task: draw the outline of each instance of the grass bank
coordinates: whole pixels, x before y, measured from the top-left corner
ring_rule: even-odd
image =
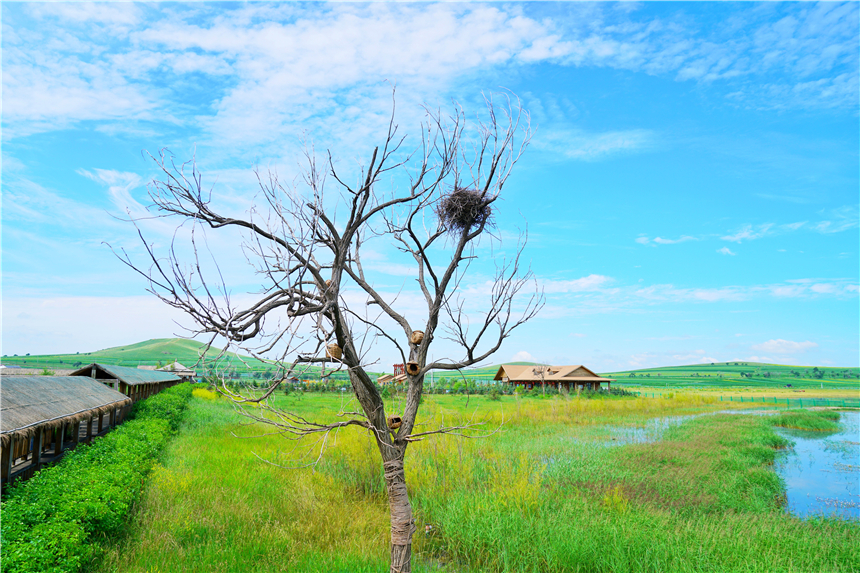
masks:
[[[536,399],[504,397],[501,402],[457,396],[425,397],[421,421],[428,429],[442,422],[485,421],[486,438],[439,437],[414,444],[407,455],[407,479],[416,512],[415,565],[416,571],[578,571],[587,572],[710,571],[855,571],[860,568],[859,523],[832,519],[801,520],[784,513],[781,506],[782,483],[770,468],[778,448],[786,445],[762,416],[706,415],[667,430],[661,442],[613,447],[610,425],[637,427],[654,417],[713,412],[726,406],[703,395],[676,395],[669,399]],[[378,454],[364,431],[333,433],[316,471],[283,469],[309,448],[311,461],[320,453],[310,444],[297,445],[270,433],[272,429],[250,426],[223,401],[194,398],[178,437],[172,441],[144,493],[131,533],[111,545],[98,571],[385,571],[388,547],[388,512]],[[300,414],[325,418],[352,407],[329,395],[277,397]]]

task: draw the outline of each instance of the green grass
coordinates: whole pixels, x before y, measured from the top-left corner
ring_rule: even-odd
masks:
[[[458,396],[425,396],[420,422],[432,426],[445,421],[483,420],[494,432],[487,438],[435,437],[412,445],[407,455],[407,479],[419,529],[415,537],[415,571],[571,571],[594,572],[699,571],[836,572],[860,569],[859,523],[834,519],[801,520],[783,512],[781,505],[782,484],[771,468],[778,449],[786,445],[763,417],[718,415],[700,417],[667,431],[658,443],[611,447],[611,426],[639,427],[652,417],[716,411],[726,406],[706,396],[680,394],[671,399],[533,399],[504,396],[501,402]],[[98,571],[148,572],[163,571],[384,571],[388,552],[388,511],[378,453],[367,432],[352,429],[331,435],[316,471],[279,468],[297,460],[295,444],[271,433],[271,428],[250,426],[223,400],[193,398],[182,428],[145,489],[138,516],[127,536],[115,539]],[[332,395],[278,396],[275,401],[303,415],[332,419],[339,408],[355,409]],[[307,461],[315,459],[320,450],[313,448]],[[396,397],[388,408],[398,409]]]
[[[831,432],[840,430],[839,419],[839,413],[832,411],[826,411],[792,410],[767,418],[772,425],[781,427],[813,431],[818,431]]]

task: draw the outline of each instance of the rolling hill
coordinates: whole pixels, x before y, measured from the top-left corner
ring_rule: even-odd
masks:
[[[188,366],[196,365],[205,345],[199,342],[191,340],[174,338],[170,339],[153,339],[133,344],[84,353],[22,356],[2,356],[3,365],[15,365],[28,368],[73,368],[93,362],[133,367],[140,365],[154,366],[176,361]],[[232,354],[228,357],[228,362],[239,362],[239,356]],[[262,366],[260,362],[252,358],[244,358],[251,363]],[[210,350],[207,356],[213,358],[217,351]]]

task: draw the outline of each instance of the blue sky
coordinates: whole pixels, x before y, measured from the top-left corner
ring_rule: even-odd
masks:
[[[496,214],[504,249],[527,222],[529,235],[526,255],[548,300],[542,313],[507,340],[492,362],[526,359],[552,363],[582,363],[601,371],[727,360],[848,366],[860,364],[858,310],[858,132],[858,3],[508,3],[504,4],[2,3],[2,242],[3,354],[88,351],[178,333],[184,320],[145,292],[144,282],[117,261],[105,243],[142,255],[134,227],[116,217],[145,215],[147,184],[157,173],[148,154],[168,147],[179,159],[194,157],[224,208],[244,212],[255,202],[254,166],[276,170],[284,181],[296,178],[303,140],[331,151],[347,170],[379,143],[390,111],[392,83],[397,85],[397,121],[405,133],[416,135],[424,104],[433,107],[458,102],[470,113],[479,109],[483,94],[508,90],[520,97],[537,132],[509,181]],[[256,288],[232,234],[208,234],[235,295]],[[394,249],[378,246],[373,280],[394,292],[412,283]],[[148,220],[140,224],[148,239],[163,249],[174,233],[170,221]],[[493,262],[486,249],[464,291],[479,297]],[[384,365],[396,361],[392,350],[379,346],[375,357]],[[440,341],[435,356],[455,352]],[[405,312],[412,312],[410,298],[402,297]]]

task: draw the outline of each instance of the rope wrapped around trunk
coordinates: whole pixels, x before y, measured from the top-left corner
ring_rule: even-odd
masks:
[[[391,517],[391,539],[392,545],[399,546],[409,545],[413,534],[417,529],[412,518],[411,505],[409,501],[402,460],[393,460],[384,462],[384,475],[388,492]]]

